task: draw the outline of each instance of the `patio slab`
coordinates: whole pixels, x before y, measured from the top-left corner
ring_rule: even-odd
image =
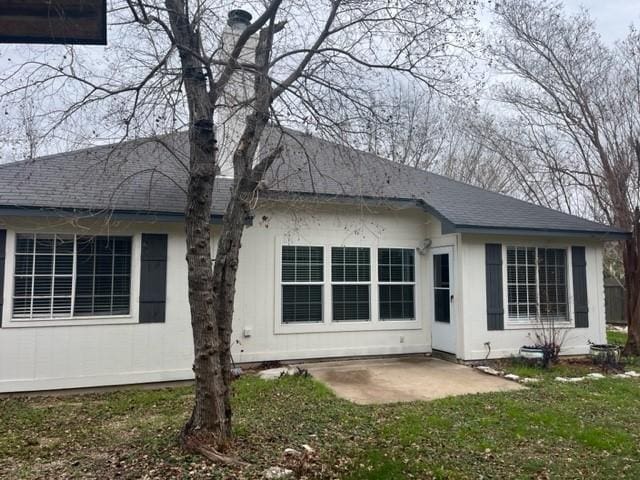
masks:
[[[337,396],[359,404],[374,404],[431,400],[451,396],[478,393],[520,390],[526,388],[515,382],[484,374],[470,367],[430,357],[419,356],[397,358],[335,361],[302,364],[300,366],[308,371],[312,376],[326,384]]]

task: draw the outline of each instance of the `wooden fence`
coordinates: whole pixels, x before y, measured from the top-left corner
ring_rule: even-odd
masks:
[[[624,317],[624,288],[616,282],[605,281],[605,300],[606,324],[624,325],[626,323]]]

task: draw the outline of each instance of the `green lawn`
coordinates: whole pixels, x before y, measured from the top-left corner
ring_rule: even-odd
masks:
[[[618,331],[608,330],[607,333],[607,341],[612,344],[615,344],[623,346],[625,345],[627,338],[627,333]]]
[[[176,433],[187,415],[192,396],[190,387],[155,390],[135,390],[94,395],[0,400],[0,478],[166,478],[261,478],[261,472],[270,465],[285,465],[281,452],[288,447],[299,448],[304,442],[316,449],[318,457],[300,472],[307,478],[371,479],[486,478],[640,478],[640,381],[633,379],[610,379],[563,385],[549,379],[525,391],[457,397],[430,402],[376,406],[358,406],[334,397],[325,387],[309,378],[292,377],[266,382],[249,375],[234,384],[236,450],[251,466],[241,470],[225,470],[181,451],[176,442]]]

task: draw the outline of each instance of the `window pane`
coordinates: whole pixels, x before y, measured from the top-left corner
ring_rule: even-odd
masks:
[[[76,271],[78,275],[92,275],[94,272],[94,268],[95,256],[91,255],[83,255],[77,255],[76,266]]]
[[[112,314],[119,315],[128,314],[129,310],[129,305],[130,299],[128,295],[126,296],[113,296]]]
[[[443,290],[435,290],[434,300],[435,304],[435,321],[439,322],[448,323],[450,322],[450,307],[449,290]]]
[[[33,297],[33,303],[32,312],[33,316],[40,316],[47,317],[51,315],[52,299],[51,297],[43,298],[45,297]]]
[[[525,320],[535,320],[542,318],[566,319],[567,304],[566,285],[566,251],[562,249],[555,249],[524,247],[507,247],[507,281],[508,309],[510,317]]]
[[[52,296],[52,276],[35,276],[34,279],[33,288],[33,292],[34,296]]]
[[[95,242],[95,237],[82,237],[78,236],[76,240],[76,250],[79,255],[82,254],[92,255],[96,252],[94,250]]]
[[[52,312],[54,316],[58,316],[67,317],[71,314],[71,297],[62,297],[58,298],[54,297],[53,300],[53,308]]]
[[[539,283],[538,287],[540,306],[540,316],[547,319],[566,320],[567,316],[566,271],[566,251],[563,249],[555,249],[539,248],[538,253],[539,262],[538,265],[538,271]]]
[[[75,236],[67,234],[16,234],[16,269],[14,293],[14,315],[23,318],[36,318],[69,317],[71,312],[74,266]],[[92,245],[93,240],[82,236],[84,245]],[[92,294],[92,283],[88,294]]]
[[[369,285],[332,285],[333,319],[335,321],[359,321],[370,320],[370,292]]]
[[[33,253],[34,249],[34,234],[16,234],[16,253]]]
[[[411,320],[415,318],[414,305],[414,285],[379,285],[379,290],[380,318],[383,320]]]
[[[49,235],[37,234],[35,243],[36,247],[36,253],[53,253],[54,249],[55,239],[55,235]]]
[[[439,288],[449,288],[449,254],[437,254],[433,255],[434,281],[434,287]]]
[[[370,281],[370,253],[368,248],[352,247],[332,247],[332,282],[366,282]]]
[[[16,276],[14,282],[14,297],[30,297],[32,290],[32,276],[26,276],[22,277]]]
[[[55,275],[72,275],[73,271],[73,255],[56,255],[55,260]]]
[[[56,238],[56,245],[55,249],[57,254],[74,254],[74,240],[72,235],[57,235]]]
[[[116,255],[114,259],[114,275],[129,275],[131,268],[131,257],[123,255]]]
[[[114,242],[114,253],[117,255],[123,255],[129,258],[131,254],[131,239],[128,237],[112,237]]]
[[[311,282],[323,282],[323,247],[294,246],[282,246],[282,265],[281,278],[283,282],[298,282],[302,283]]]
[[[53,255],[35,255],[35,274],[53,274]]]
[[[17,318],[22,318],[30,316],[31,306],[31,297],[23,298],[25,297],[17,297],[13,299],[13,316]]]
[[[388,265],[379,265],[378,272],[378,280],[381,282],[386,282],[390,281],[391,277],[390,270],[390,266]]]
[[[84,316],[92,314],[93,310],[93,297],[89,296],[80,296],[76,294],[74,309],[74,315],[80,316]]]
[[[379,311],[381,320],[411,320],[415,318],[415,311],[413,294],[414,290],[413,282],[415,281],[415,254],[413,249],[383,248],[378,250],[378,282],[393,282],[398,284],[392,285],[379,285]],[[411,285],[401,285],[410,281]]]
[[[53,293],[55,297],[64,296],[71,296],[72,292],[72,277],[71,276],[67,277],[54,277],[54,284]]]
[[[415,252],[411,249],[398,249],[382,248],[378,250],[378,279],[382,282],[413,282],[415,279]]]
[[[112,276],[96,276],[94,284],[95,292],[95,296],[111,296],[112,292]]]
[[[310,322],[322,322],[322,285],[282,285],[282,321],[285,323]]]
[[[129,313],[129,290],[131,262],[130,254],[131,250],[131,237],[125,237],[98,236],[99,237],[78,237],[76,248],[78,254],[76,262],[76,278],[74,314],[79,316],[102,315],[120,315]]]
[[[94,277],[90,276],[83,275],[83,276],[78,275],[76,278],[76,295],[84,296],[89,295],[93,295],[93,291]]]
[[[129,295],[130,285],[130,277],[121,275],[113,277],[113,295]]]
[[[95,258],[95,271],[96,275],[111,275],[113,270],[113,255],[97,255]]]
[[[31,275],[33,271],[33,262],[34,260],[33,255],[23,255],[17,254],[15,260],[15,273],[18,275]]]

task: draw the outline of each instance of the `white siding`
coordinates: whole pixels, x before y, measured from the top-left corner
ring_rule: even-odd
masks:
[[[5,217],[0,223],[8,232],[4,299],[3,326],[0,330],[0,392],[96,386],[187,379],[192,378],[192,345],[187,296],[184,230],[182,224],[84,221],[71,225],[61,219]],[[502,331],[487,331],[486,322],[484,245],[488,242],[511,244],[559,245],[559,239],[489,237],[440,235],[440,224],[435,218],[416,209],[373,209],[366,207],[272,204],[257,209],[253,225],[245,230],[239,268],[233,338],[233,355],[236,362],[429,352],[431,348],[432,288],[431,252],[416,256],[416,280],[417,318],[415,322],[379,322],[376,317],[377,305],[372,305],[373,322],[305,326],[280,325],[279,251],[282,245],[369,246],[374,260],[377,247],[419,248],[427,238],[432,240],[432,247],[453,246],[455,262],[454,313],[457,319],[457,356],[468,361],[486,357],[485,341],[491,343],[492,357],[515,355],[521,345],[531,343],[531,329],[509,329]],[[131,295],[133,308],[130,316],[109,321],[104,319],[59,321],[57,325],[27,326],[11,322],[13,240],[15,233],[24,231],[128,234],[135,236]],[[166,324],[138,324],[137,314],[139,251],[136,247],[142,233],[168,233]],[[571,329],[563,353],[570,354],[586,353],[588,340],[601,343],[605,338],[601,242],[591,241],[586,244],[589,309],[589,329]],[[585,245],[585,240],[562,239],[561,246]],[[325,317],[331,314],[331,308],[325,296]],[[372,282],[372,304],[376,299]],[[219,227],[212,228],[215,239]]]
[[[533,344],[535,329],[510,325],[507,316],[505,303],[505,331],[487,331],[485,261],[485,243],[501,243],[504,247],[508,245],[521,245],[562,247],[569,248],[574,245],[586,246],[587,280],[589,311],[589,328],[569,328],[561,354],[567,355],[576,354],[586,354],[588,350],[588,342],[601,343],[606,341],[602,260],[602,243],[593,240],[546,237],[492,237],[465,235],[461,239],[459,251],[459,281],[463,282],[462,314],[464,319],[464,335],[459,357],[468,360],[476,360],[486,358],[488,351],[484,342],[491,342],[491,358],[506,357],[517,354],[520,346]],[[570,311],[573,310],[572,300],[573,296],[569,290]],[[568,274],[572,275],[569,267]],[[572,253],[568,251],[569,258]]]
[[[62,220],[4,218],[2,224],[8,231],[3,320],[0,330],[0,392],[80,387],[187,379],[191,377],[192,351],[190,325],[186,308],[187,289],[184,280],[186,276],[185,250],[182,226],[169,224],[137,224],[129,222],[115,222],[108,226],[98,222],[79,222],[80,228],[71,226]],[[56,322],[56,326],[33,326],[11,322],[11,298],[13,286],[13,237],[16,232],[34,231],[64,233],[69,232],[100,234],[131,234],[139,242],[140,233],[168,233],[167,318],[165,324],[137,324],[137,314],[139,249],[133,258],[131,299],[133,308],[128,318],[119,318],[111,324],[109,320],[69,320]],[[85,325],[92,322],[96,325]]]
[[[5,279],[3,326],[0,330],[0,392],[95,386],[186,379],[191,378],[192,346],[186,283],[185,241],[182,224],[114,222],[108,225],[94,221],[80,221],[75,227],[60,219],[6,217],[1,221],[8,232],[7,265]],[[246,229],[241,252],[234,321],[233,354],[236,362],[340,356],[430,352],[430,313],[427,256],[416,255],[418,282],[416,289],[419,317],[410,325],[391,324],[329,325],[322,331],[299,333],[277,331],[279,306],[279,269],[276,252],[282,243],[340,245],[419,247],[425,238],[434,239],[434,245],[455,245],[456,236],[440,236],[440,223],[433,218],[417,210],[375,210],[352,207],[301,207],[283,213],[282,206],[257,210],[254,225]],[[139,250],[133,262],[131,299],[134,306],[129,317],[111,321],[103,319],[57,322],[55,326],[27,326],[11,322],[12,269],[13,239],[15,233],[24,231],[128,234],[134,235],[134,246],[142,233],[169,233],[168,246],[166,324],[138,324],[136,302],[139,294],[136,274],[139,261]],[[243,336],[244,328],[251,328],[251,337]]]

